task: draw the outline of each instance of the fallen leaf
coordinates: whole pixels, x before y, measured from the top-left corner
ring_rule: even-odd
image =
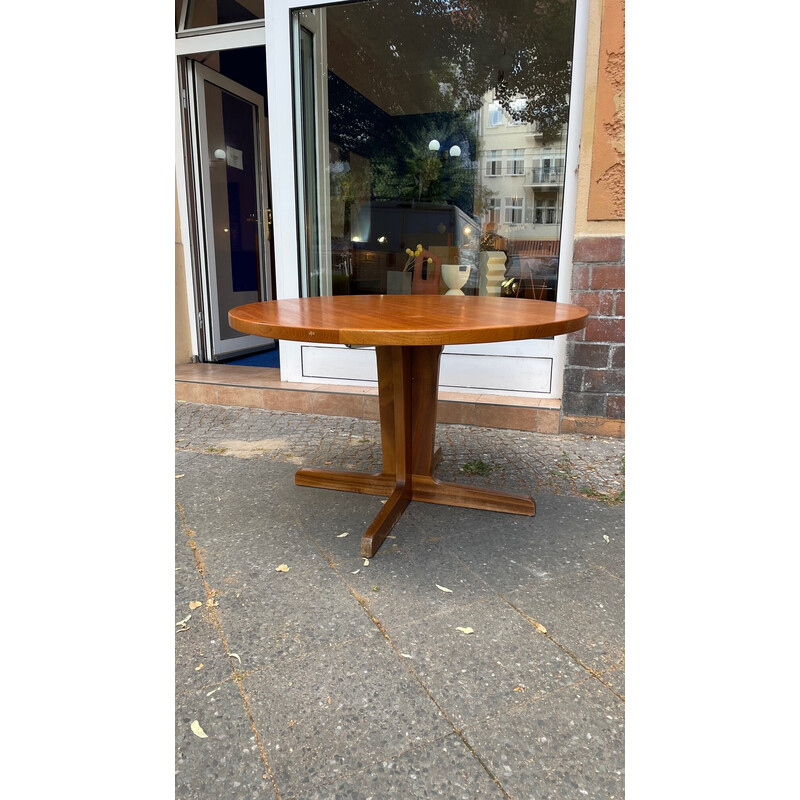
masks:
[[[191,601],[189,604],[189,609],[194,610],[202,606],[202,602],[200,601]]]
[[[546,634],[547,632],[546,628],[542,625],[537,622],[534,621],[534,625],[539,632],[543,634]]]
[[[452,593],[452,590],[443,586],[436,584],[437,588],[444,592],[448,593]]]
[[[175,476],[176,480],[177,479],[181,478],[185,476],[185,474],[180,474]]]
[[[349,532],[344,532],[340,534],[335,538],[341,538],[345,537],[349,535]]]
[[[215,607],[219,606],[219,604],[213,597],[209,597],[207,601],[206,602],[206,606],[209,607]]]
[[[229,658],[230,657],[235,657],[239,662],[241,666],[241,659],[239,655],[235,653],[228,653]]]
[[[609,536],[607,535],[602,536],[607,543],[610,542]]]
[[[363,565],[366,566],[370,565],[369,564],[369,559],[365,558],[364,559]]]
[[[357,569],[350,574],[356,574],[360,572],[360,568],[358,569]]]
[[[201,738],[208,738],[207,734],[203,730],[197,720],[196,720],[191,723],[191,729],[193,733],[197,736]]]
[[[287,564],[282,564],[277,567],[275,571],[282,572],[288,572],[290,568]]]
[[[187,617],[180,621],[176,623],[176,626],[185,625],[186,622],[188,622],[192,615],[191,614],[187,616]]]
[[[470,627],[456,627],[456,629],[464,634],[470,634],[474,633],[474,630]]]
[[[410,654],[402,653],[401,652],[401,656],[405,658],[412,659],[412,657]]]
[[[200,670],[204,667],[203,663],[200,663],[196,668],[195,666],[195,671],[199,671]]]

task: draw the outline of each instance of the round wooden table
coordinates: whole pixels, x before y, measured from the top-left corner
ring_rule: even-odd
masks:
[[[361,555],[372,558],[411,500],[534,516],[535,505],[533,497],[439,481],[432,474],[442,452],[434,447],[440,357],[444,345],[481,343],[548,337],[577,331],[586,326],[588,310],[574,305],[524,299],[475,296],[400,295],[347,295],[258,302],[236,307],[229,312],[229,325],[242,332],[270,338],[322,343],[376,346],[383,467],[379,474],[301,468],[294,477],[297,485],[387,496],[387,501],[361,539]]]

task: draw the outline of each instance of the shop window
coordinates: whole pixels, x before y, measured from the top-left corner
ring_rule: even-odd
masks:
[[[443,293],[448,289],[436,274],[439,264],[468,264],[472,273],[463,293],[478,294],[482,249],[505,249],[524,283],[541,267],[536,259],[542,252],[557,256],[559,230],[548,231],[547,242],[540,237],[532,217],[549,218],[547,208],[526,211],[521,182],[511,178],[525,174],[528,126],[537,119],[545,119],[537,145],[564,148],[568,120],[575,0],[470,0],[467,15],[462,4],[422,0],[418,3],[363,2],[339,3],[294,11],[303,56],[312,52],[320,58],[302,58],[295,78],[297,131],[301,140],[298,185],[301,189],[301,286],[304,294]],[[554,298],[558,271],[550,263],[547,281]],[[504,30],[503,40],[486,32]],[[526,296],[518,283],[514,296]],[[325,35],[324,43],[307,39]],[[512,11],[516,24],[507,24]],[[419,244],[424,255],[415,257]]]

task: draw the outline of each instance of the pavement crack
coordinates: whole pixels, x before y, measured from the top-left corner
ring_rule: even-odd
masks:
[[[499,595],[500,598],[527,621],[536,628],[539,633],[547,638],[551,641],[578,665],[596,679],[624,703],[624,696],[612,688],[608,682],[604,679],[602,674],[587,664],[577,655],[550,634],[541,630],[541,625],[533,618],[516,606],[503,595]]]
[[[242,681],[246,674],[238,671],[233,665],[229,647],[216,606],[213,604],[219,592],[211,588],[206,578],[206,568],[202,551],[194,541],[195,531],[189,528],[185,512],[180,503],[176,502],[177,507],[183,528],[194,556],[196,566],[204,587],[207,599],[204,609],[208,614],[214,627],[219,635],[233,673],[233,679],[237,685],[264,764],[267,771],[265,778],[268,776],[272,783],[277,800],[282,800],[280,793],[254,718],[251,711],[250,706]]]

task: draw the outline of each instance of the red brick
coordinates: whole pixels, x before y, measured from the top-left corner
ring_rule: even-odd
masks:
[[[624,237],[583,237],[575,240],[573,262],[587,262],[591,263],[604,262],[619,262],[623,260],[624,252]]]
[[[590,288],[591,278],[591,268],[584,265],[574,265],[572,273],[572,290],[575,291],[586,290]]]
[[[586,326],[584,340],[588,342],[604,342],[621,343],[625,341],[625,320],[614,318],[598,318],[590,317]]]
[[[608,367],[610,346],[606,344],[593,344],[577,342],[568,344],[568,351],[567,362],[569,366],[584,367],[594,367],[599,368]]]
[[[616,294],[615,305],[613,313],[614,316],[625,316],[625,292],[621,291]]]
[[[590,315],[595,316],[609,316],[613,314],[614,297],[612,292],[572,292],[571,302],[588,310]]]
[[[582,391],[589,392],[597,392],[609,394],[624,393],[625,383],[625,375],[624,370],[594,369],[584,369]]]
[[[625,395],[620,396],[609,396],[607,399],[606,412],[606,416],[611,419],[625,419]]]
[[[624,290],[625,286],[625,270],[624,266],[616,265],[603,266],[599,265],[592,268],[591,288],[595,290],[608,289]]]

